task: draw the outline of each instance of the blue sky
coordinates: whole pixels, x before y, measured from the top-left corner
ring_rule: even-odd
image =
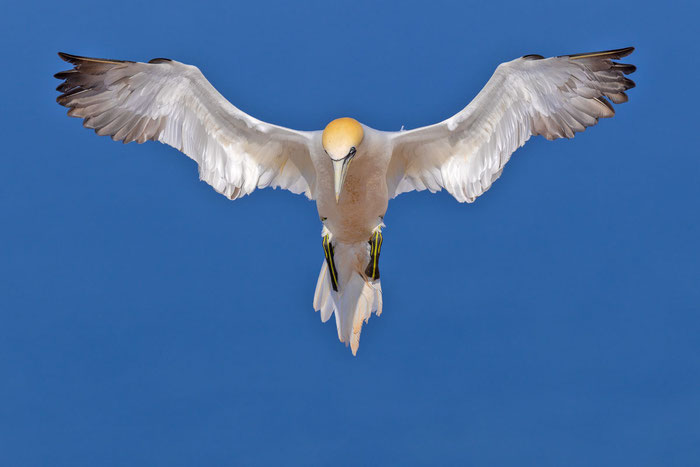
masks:
[[[700,461],[700,246],[700,165],[697,148],[697,6],[678,2],[434,2],[375,5],[371,2],[168,2],[13,2],[3,17],[3,155],[0,160],[0,408],[0,464],[9,466],[118,465],[441,465],[540,466],[698,465]],[[336,116],[351,116],[384,131],[428,125],[451,115],[470,102],[499,63],[529,53],[553,55],[630,46],[638,50],[626,60],[639,66],[629,103],[617,107],[617,115],[569,141],[532,140],[515,155],[491,190],[471,205],[459,204],[447,194],[408,193],[389,203],[382,255],[384,314],[366,324],[357,359],[338,341],[333,323],[322,324],[310,304],[323,255],[315,206],[303,197],[268,189],[232,203],[198,180],[195,163],[160,143],[122,145],[94,135],[57,105],[53,73],[66,68],[55,52],[137,60],[168,57],[196,65],[234,105],[263,120],[299,129],[319,129]]]

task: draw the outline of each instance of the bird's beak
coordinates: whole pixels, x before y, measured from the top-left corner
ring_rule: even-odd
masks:
[[[334,183],[336,203],[338,203],[341,191],[347,174],[348,168],[355,154],[354,150],[344,158],[339,160],[332,160],[334,173]]]

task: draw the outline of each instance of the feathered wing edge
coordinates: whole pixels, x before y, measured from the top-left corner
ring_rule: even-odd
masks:
[[[546,139],[569,138],[597,123],[599,118],[613,117],[614,110],[608,99],[617,104],[627,101],[626,91],[636,84],[624,76],[637,70],[634,65],[618,63],[613,61],[631,54],[635,48],[628,47],[609,51],[567,55],[546,59],[539,55],[529,55],[500,65],[488,83],[467,107],[452,117],[438,124],[393,134],[394,148],[387,176],[390,195],[394,196],[407,191],[427,189],[434,193],[445,187],[459,202],[472,202],[487,190],[500,175],[511,154],[533,135],[543,135]]]
[[[83,126],[94,129],[98,135],[107,135],[118,141],[143,143],[148,140],[159,141],[180,150],[199,164],[200,178],[232,200],[250,193],[257,188],[280,187],[312,198],[316,177],[309,146],[317,132],[301,132],[265,123],[242,112],[221,96],[196,67],[165,58],[155,58],[146,63],[122,60],[102,59],[59,53],[62,59],[74,65],[73,69],[57,73],[55,77],[64,81],[56,89],[62,93],[57,99],[58,103],[69,108],[68,115],[84,119]]]

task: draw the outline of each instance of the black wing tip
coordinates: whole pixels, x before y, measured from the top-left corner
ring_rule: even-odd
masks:
[[[75,55],[63,52],[58,52],[58,56],[63,60],[74,65],[78,65],[83,62],[110,64],[135,63],[134,61],[114,59],[109,59],[90,57]],[[169,58],[159,57],[150,59],[148,63],[154,64],[172,62],[173,60]]]
[[[622,57],[632,54],[635,50],[635,47],[631,46],[620,49],[618,49]]]
[[[81,59],[86,58],[84,57],[83,57],[71,54],[64,52],[60,52],[59,50],[58,55],[62,60],[63,60],[70,63],[75,63]]]
[[[587,58],[593,58],[597,57],[602,58],[618,59],[630,55],[636,48],[630,46],[622,48],[603,51],[585,53],[569,54],[561,56],[563,57],[567,57],[573,60]]]
[[[73,70],[67,70],[69,71],[64,71],[58,72],[53,75],[54,78],[61,80],[65,80],[68,76],[74,72]]]
[[[131,61],[114,59],[106,59],[81,56],[58,51],[58,56],[63,60],[73,65],[74,69],[59,72],[53,75],[55,79],[63,80],[67,80],[72,76],[95,66],[107,65],[109,67],[116,65],[121,65],[135,62]],[[56,89],[60,91],[62,89]]]
[[[633,73],[637,70],[637,69],[636,65],[613,62],[613,68],[619,70],[626,75]]]
[[[78,65],[82,62],[102,63],[107,64],[115,64],[130,63],[134,63],[133,61],[114,59],[107,59],[91,57],[82,56],[70,54],[63,52],[58,52],[58,56],[63,60],[74,65]]]
[[[633,53],[636,47],[630,46],[628,47],[601,52],[602,53],[609,55],[616,55],[618,59],[629,55]]]

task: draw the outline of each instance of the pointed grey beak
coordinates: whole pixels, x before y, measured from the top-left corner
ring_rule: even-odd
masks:
[[[338,160],[332,160],[334,173],[334,183],[336,203],[340,202],[339,201],[340,193],[341,193],[350,163],[355,155],[355,151],[353,149],[345,158]]]

